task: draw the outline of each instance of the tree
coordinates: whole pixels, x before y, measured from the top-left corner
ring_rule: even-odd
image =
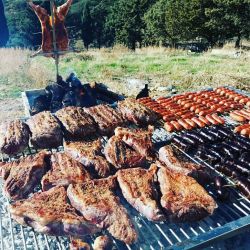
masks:
[[[9,33],[6,21],[6,19],[4,11],[4,6],[2,0],[0,0],[0,47],[4,46],[6,45],[9,38]]]

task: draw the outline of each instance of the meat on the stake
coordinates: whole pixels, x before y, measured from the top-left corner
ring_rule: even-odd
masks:
[[[40,182],[42,178],[46,171],[47,166],[46,161],[49,154],[43,151],[35,155],[31,155],[21,159],[16,162],[12,163],[7,163],[11,165],[10,168],[9,174],[6,180],[5,180],[3,188],[6,196],[11,199],[14,200],[25,198],[32,193],[34,189]]]
[[[140,168],[124,169],[117,171],[117,179],[120,187],[122,191],[123,195],[128,202],[143,215],[148,219],[154,221],[161,221],[165,219],[165,217],[162,212],[157,202],[158,198],[158,194],[155,187],[154,180],[154,176],[157,171],[157,165],[153,165],[149,170],[147,170]]]
[[[166,167],[173,171],[185,174],[194,178],[201,184],[206,184],[211,178],[211,176],[208,170],[200,165],[179,159],[175,150],[172,146],[168,145],[161,148],[160,147],[159,154],[159,160],[166,165]]]
[[[128,145],[119,138],[116,136],[112,136],[108,141],[105,147],[104,152],[105,155],[107,160],[118,169],[123,168],[127,168],[143,166],[145,162],[146,157],[142,155],[128,146]]]
[[[85,218],[95,224],[101,229],[107,229],[112,236],[128,244],[131,244],[136,241],[137,237],[137,233],[132,222],[129,217],[125,208],[121,205],[120,200],[114,193],[113,189],[114,190],[116,186],[116,182],[114,177],[110,177],[105,179],[94,180],[81,184],[71,184],[68,188],[67,193],[71,203]]]
[[[92,177],[97,178],[101,178],[109,176],[111,172],[111,167],[109,163],[103,156],[101,152],[102,148],[102,143],[100,139],[96,139],[98,140],[82,141],[69,141],[64,143],[64,147],[66,154],[67,154],[84,165],[85,166],[87,171],[89,171]]]
[[[216,202],[212,198],[201,185],[192,178],[181,173],[178,173],[170,170],[160,163],[157,164],[160,168],[157,174],[160,187],[160,190],[162,194],[161,200],[161,204],[164,209],[170,220],[179,221],[194,221],[199,220],[207,216],[212,214],[217,206]]]
[[[12,218],[22,225],[26,226],[31,226],[38,232],[53,235],[63,236],[67,235],[71,235],[76,237],[80,237],[86,235],[95,233],[100,230],[92,223],[86,220],[83,216],[79,216],[77,212],[68,202],[67,193],[64,187],[55,187],[47,191],[35,193],[31,198],[24,200],[18,201],[10,205],[10,211]]]
[[[31,137],[31,142],[35,148],[56,148],[62,145],[63,138],[63,134],[59,123],[55,117],[48,111],[44,111],[33,116],[27,121],[28,126],[29,126],[32,136]]]
[[[104,135],[106,135],[113,134],[114,130],[117,126],[122,126],[126,123],[125,122],[120,112],[116,109],[114,109],[107,105],[99,105],[92,107],[88,108],[84,108],[85,112],[89,114],[95,121],[98,125],[99,132]]]
[[[42,184],[42,189],[45,191],[55,186],[67,186],[72,183],[82,183],[91,179],[89,173],[86,171],[81,163],[73,159],[64,153],[54,153],[51,157],[51,168],[43,177],[41,182]]]
[[[149,125],[148,130],[138,129],[134,129],[118,127],[115,130],[115,136],[116,136],[121,139],[128,145],[138,152],[142,155],[147,157],[152,156],[152,150],[153,146],[152,141],[152,134],[154,130],[154,127],[150,126]]]
[[[158,120],[159,118],[158,114],[152,110],[148,108],[134,99],[132,98],[127,98],[123,101],[118,102],[118,107],[121,112],[126,119],[136,124],[136,125],[140,125],[144,126],[148,124],[152,124]]]
[[[13,155],[21,152],[28,146],[29,140],[29,129],[27,125],[23,122],[20,120],[15,120],[13,121],[7,122],[3,122],[0,126],[0,151],[4,153],[9,155]]]

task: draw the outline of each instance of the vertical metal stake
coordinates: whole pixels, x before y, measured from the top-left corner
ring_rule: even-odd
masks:
[[[52,24],[53,40],[53,47],[54,51],[53,52],[55,61],[56,71],[56,79],[57,81],[57,77],[59,74],[59,56],[57,48],[56,36],[55,27],[55,20],[53,8],[55,3],[54,4],[54,0],[50,0],[50,7],[52,20]]]

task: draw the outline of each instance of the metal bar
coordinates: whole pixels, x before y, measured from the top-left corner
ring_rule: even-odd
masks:
[[[199,249],[204,248],[208,246],[212,243],[232,237],[240,233],[246,232],[250,230],[250,217],[248,216],[239,219],[235,221],[228,223],[225,225],[221,227],[216,228],[206,233],[186,241],[170,248],[165,248],[168,249],[172,249],[176,250],[183,249]]]

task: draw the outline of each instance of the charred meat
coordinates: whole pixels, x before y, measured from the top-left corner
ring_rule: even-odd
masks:
[[[19,120],[14,120],[16,121],[4,122],[0,125],[0,151],[4,153],[9,155],[13,155],[21,152],[28,146],[29,140],[29,129],[27,125],[21,121]]]
[[[119,198],[115,195],[113,191],[116,185],[115,179],[114,177],[110,177],[106,179],[94,180],[90,181],[83,184],[71,184],[68,188],[67,193],[71,203],[85,218],[91,222],[96,224],[100,229],[106,229],[110,232],[112,236],[128,244],[135,242],[137,238],[137,233],[135,230],[134,226],[129,217],[125,208],[121,204]]]
[[[157,171],[157,167],[153,164],[151,169],[147,170],[140,168],[124,169],[117,171],[117,178],[119,185],[126,200],[137,210],[148,219],[154,221],[160,221],[165,219],[165,218],[157,202],[158,197],[155,187],[153,178]]]

